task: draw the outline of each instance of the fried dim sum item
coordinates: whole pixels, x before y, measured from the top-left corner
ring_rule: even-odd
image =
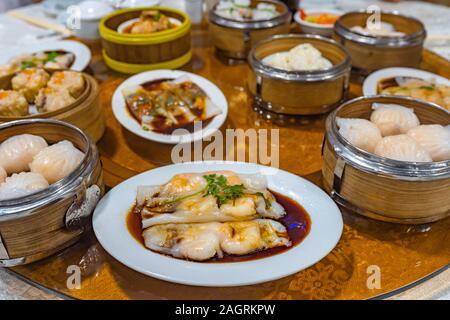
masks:
[[[40,89],[46,86],[49,79],[49,74],[42,69],[34,68],[30,68],[19,72],[13,77],[11,81],[13,89],[23,94],[29,103],[34,103],[35,96],[36,96]]]
[[[26,99],[22,93],[16,91],[10,90],[0,90],[0,116],[4,116],[15,117],[24,116],[28,115],[29,111],[29,105]]]
[[[34,156],[36,155],[48,146],[47,142],[42,137],[29,134],[23,134],[21,135],[13,136],[4,141],[0,146],[0,166],[4,168],[8,174],[17,173],[29,170],[29,165],[33,160]]]
[[[49,87],[40,90],[37,96],[35,102],[36,106],[40,112],[50,112],[59,110],[68,106],[76,101],[76,99],[72,97],[68,90],[66,88],[56,89]]]
[[[250,220],[261,217],[277,219],[283,217],[286,213],[284,209],[276,200],[267,188],[267,181],[263,175],[239,175],[230,171],[219,171],[215,172],[177,174],[167,183],[160,186],[151,186],[139,187],[136,201],[142,217],[142,227],[146,228],[153,225],[171,223],[187,223],[241,221]]]
[[[30,165],[31,172],[39,173],[51,184],[56,182],[66,177],[76,169],[82,161],[85,155],[73,145],[70,141],[64,140],[41,150],[33,159]]]
[[[146,11],[142,11],[141,16],[140,14],[139,20],[134,23],[128,28],[124,30],[125,33],[138,34],[152,33],[166,30],[171,29],[176,27],[178,25],[171,21],[169,17],[163,14],[157,10],[148,10]]]
[[[85,86],[85,82],[84,78],[81,73],[76,72],[72,71],[57,71],[59,72],[54,72],[50,79],[48,83],[48,87],[57,90],[64,89],[68,90],[73,97],[76,98],[80,96],[84,90]]]
[[[0,200],[14,199],[26,196],[35,193],[48,187],[49,185],[42,175],[35,173],[27,172],[23,172],[18,174],[14,174],[10,177],[5,179],[5,181],[0,186]]]
[[[432,159],[428,152],[421,145],[408,135],[402,134],[404,135],[399,135],[384,137],[377,145],[374,152],[376,155],[387,158],[401,161],[420,162],[431,162]]]
[[[146,247],[152,250],[179,258],[183,258],[191,260],[200,261],[208,260],[216,256],[220,258],[225,254],[238,255],[243,255],[275,247],[291,245],[286,228],[281,224],[273,220],[265,219],[259,219],[250,221],[221,223],[217,222],[189,224],[169,224],[153,226],[144,231],[143,235]]]

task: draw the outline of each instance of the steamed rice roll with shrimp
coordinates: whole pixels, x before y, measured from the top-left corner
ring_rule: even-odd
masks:
[[[12,78],[11,83],[14,90],[19,92],[23,94],[29,103],[34,103],[35,98],[40,89],[46,86],[50,78],[49,74],[42,69],[34,68],[30,68],[19,72]]]
[[[8,174],[17,173],[29,170],[29,164],[33,161],[33,157],[43,150],[48,146],[47,142],[42,137],[29,134],[23,134],[21,135],[13,136],[4,141],[0,146],[0,165]]]
[[[39,173],[51,184],[56,182],[64,178],[73,172],[77,168],[84,158],[85,154],[76,148],[70,141],[64,140],[48,147],[40,151],[34,158],[30,165],[31,172]]]

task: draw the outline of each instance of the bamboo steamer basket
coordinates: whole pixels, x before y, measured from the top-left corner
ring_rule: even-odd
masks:
[[[275,5],[280,15],[270,20],[256,21],[240,21],[223,18],[215,13],[217,4],[210,10],[209,17],[209,31],[212,42],[219,54],[223,57],[231,59],[230,62],[234,60],[245,60],[254,44],[263,39],[273,35],[289,33],[290,29],[291,14],[285,4],[279,1],[267,0],[253,0],[251,5],[254,7],[259,3],[269,3]]]
[[[450,216],[450,160],[437,162],[421,163],[398,161],[377,156],[367,152],[352,145],[339,134],[336,122],[336,117],[369,119],[372,111],[371,107],[373,102],[397,104],[414,109],[422,124],[435,124],[448,125],[450,121],[450,112],[433,104],[412,98],[389,96],[368,96],[354,99],[345,103],[328,116],[326,124],[326,135],[323,147],[323,165],[322,169],[324,188],[329,192],[336,202],[352,211],[374,219],[390,222],[406,224],[419,224],[433,222]]]
[[[0,142],[12,136],[25,133],[42,136],[50,144],[63,140],[69,140],[86,155],[79,167],[67,177],[53,184],[46,189],[31,195],[16,199],[0,201],[0,266],[12,266],[26,264],[49,256],[69,246],[79,240],[87,226],[91,214],[104,191],[101,165],[97,149],[93,141],[79,129],[74,126],[61,121],[49,119],[31,119],[15,121],[0,125]]]
[[[97,143],[103,135],[105,130],[105,121],[102,107],[101,107],[99,95],[99,86],[96,80],[91,76],[85,73],[81,73],[85,80],[85,88],[82,94],[77,98],[75,102],[61,109],[51,112],[47,112],[20,117],[0,116],[0,124],[15,120],[45,118],[43,119],[50,118],[61,120],[75,125],[86,133]],[[11,79],[15,74],[0,77],[0,89],[11,89]],[[58,70],[45,70],[51,74]],[[72,72],[78,72],[76,71],[69,70]]]
[[[327,113],[345,100],[348,90],[351,66],[350,57],[344,47],[330,39],[316,35],[304,35],[290,34],[288,35],[275,35],[258,43],[251,51],[248,58],[251,69],[248,78],[249,90],[255,96],[254,100],[255,106],[278,114],[297,115],[315,115]],[[265,57],[278,52],[287,51],[296,46],[305,43],[310,43],[320,51],[333,64],[332,68],[326,70],[304,71],[286,71],[266,65],[262,61]]]
[[[404,32],[406,35],[401,37],[371,36],[362,35],[351,30],[353,26],[365,26],[372,14],[364,11],[350,12],[341,16],[335,24],[333,38],[345,46],[352,58],[352,65],[361,75],[366,75],[376,70],[389,67],[407,67],[418,68],[421,62],[423,45],[426,35],[426,31],[424,25],[417,19],[392,12],[381,12],[380,17],[381,21],[389,23],[393,25],[396,31]]]
[[[118,10],[103,18],[100,23],[99,29],[102,40],[103,52],[103,57],[106,64],[112,69],[124,73],[133,74],[149,70],[162,69],[176,69],[188,63],[192,59],[191,40],[190,34],[191,28],[191,22],[187,14],[183,12],[172,8],[159,7],[133,8]],[[134,19],[139,17],[142,11],[154,9],[169,17],[174,18],[180,21],[181,25],[172,29],[159,32],[144,34],[133,34],[121,33],[117,31],[120,24],[129,20]]]

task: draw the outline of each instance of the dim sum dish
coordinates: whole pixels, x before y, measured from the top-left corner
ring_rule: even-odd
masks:
[[[120,24],[117,31],[122,33],[135,34],[145,34],[159,32],[172,29],[177,27],[181,25],[181,23],[178,19],[169,17],[163,13],[158,10],[149,10],[141,12],[139,18],[135,18]]]
[[[325,187],[334,197],[337,202],[363,215],[386,221],[417,224],[435,221],[447,217],[450,213],[450,131],[447,127],[450,123],[450,112],[435,105],[413,98],[386,96],[369,96],[355,99],[345,103],[327,118],[327,134],[324,149],[324,164],[322,169]]]
[[[248,163],[225,162],[220,164],[212,162],[194,162],[161,167],[133,177],[111,190],[99,204],[93,216],[94,231],[102,246],[119,261],[140,272],[164,280],[185,284],[207,286],[233,286],[259,283],[283,277],[301,270],[315,263],[331,251],[340,237],[343,225],[341,215],[335,204],[317,187],[299,177],[281,170]],[[261,272],[253,272],[257,267]]]
[[[16,48],[9,50],[3,50],[0,54],[0,76],[16,73],[18,71],[30,68],[42,68],[50,70],[58,70],[69,69],[77,71],[83,71],[88,65],[91,58],[91,53],[88,47],[81,43],[76,41],[64,40],[65,41],[47,42],[30,45],[21,46],[20,49]]]
[[[211,134],[223,124],[227,113],[227,103],[225,98],[218,88],[207,80],[196,75],[180,71],[159,70],[143,73],[128,79],[118,87],[113,97],[113,110],[116,117],[121,124],[129,130],[138,135],[147,139],[165,143],[177,143],[181,141],[194,141]]]
[[[29,263],[46,257],[65,248],[78,240],[84,231],[84,226],[103,192],[102,171],[96,146],[81,130],[67,123],[50,119],[28,119],[8,122],[0,125],[0,238],[0,266],[13,266]]]
[[[364,82],[363,91],[365,95],[373,95],[377,94],[401,96],[407,96],[419,99],[436,104],[450,111],[450,80],[435,74],[418,69],[404,68],[387,68],[375,72],[369,75]]]

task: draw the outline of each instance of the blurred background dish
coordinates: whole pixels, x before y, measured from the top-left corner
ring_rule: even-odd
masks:
[[[299,24],[303,33],[319,35],[329,37],[333,34],[334,25],[337,20],[343,13],[342,11],[329,9],[316,9],[312,8],[310,9],[301,9],[297,11],[294,15],[294,19],[297,24]]]

